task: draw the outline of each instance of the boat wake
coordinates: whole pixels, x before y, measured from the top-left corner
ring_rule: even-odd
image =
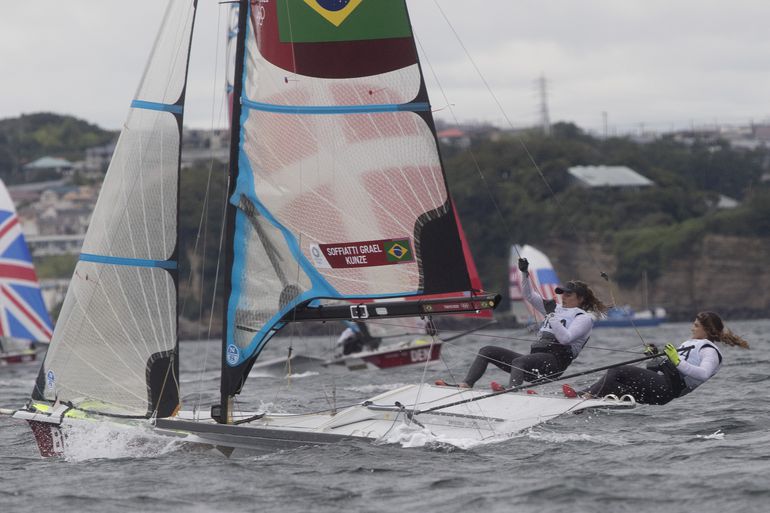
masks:
[[[482,440],[469,438],[453,438],[434,434],[429,429],[421,427],[414,423],[408,424],[404,422],[397,425],[384,437],[376,442],[380,444],[397,444],[404,448],[437,448],[444,449],[449,448],[465,450],[470,450],[482,446],[524,436],[525,433],[518,432],[502,433],[493,437],[486,438]]]
[[[551,443],[561,443],[584,442],[606,445],[621,446],[631,445],[631,442],[622,437],[609,437],[605,435],[592,435],[584,433],[558,433],[549,431],[545,431],[541,429],[530,429],[525,434],[529,439]]]
[[[404,383],[391,383],[389,384],[374,384],[359,386],[345,387],[346,390],[359,393],[366,395],[377,394],[397,389],[407,385]]]

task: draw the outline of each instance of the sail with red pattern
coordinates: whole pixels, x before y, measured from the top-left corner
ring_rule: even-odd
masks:
[[[268,339],[287,322],[318,314],[300,310],[321,300],[368,301],[436,296],[471,298],[481,283],[471,279],[469,251],[464,247],[438,149],[435,127],[404,0],[292,0],[277,2],[263,0],[249,3],[242,49],[236,60],[236,97],[233,126],[236,166],[230,194],[231,216],[227,237],[233,244],[223,351],[223,395],[235,395],[240,389],[251,365]],[[443,303],[425,311],[471,310],[476,304],[466,300],[462,305]]]

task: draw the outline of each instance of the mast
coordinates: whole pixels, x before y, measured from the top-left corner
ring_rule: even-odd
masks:
[[[238,27],[236,37],[236,47],[234,81],[233,85],[230,148],[230,164],[228,170],[228,179],[227,196],[228,200],[234,193],[238,175],[238,159],[240,144],[240,137],[241,97],[243,86],[244,59],[246,30],[249,13],[249,0],[240,0],[238,14]],[[235,230],[235,221],[236,207],[226,200],[225,227],[225,277],[223,290],[222,341],[221,364],[222,368],[220,406],[218,412],[212,407],[212,417],[220,423],[232,423],[232,399],[225,385],[225,371],[227,367],[228,317],[229,297],[232,289],[233,241]]]

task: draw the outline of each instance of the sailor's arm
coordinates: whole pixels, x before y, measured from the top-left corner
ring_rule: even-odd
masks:
[[[549,324],[554,335],[560,344],[567,345],[579,339],[586,337],[591,331],[593,326],[593,322],[589,314],[579,315],[572,321],[569,329],[563,326],[559,321],[558,317],[553,317]]]
[[[532,288],[528,273],[521,272],[519,273],[520,279],[520,285],[522,290],[522,294],[524,298],[535,310],[544,315],[547,313],[544,304],[543,299],[538,292],[537,292]]]
[[[682,375],[691,377],[700,381],[706,381],[716,373],[719,363],[719,357],[717,351],[710,347],[703,347],[700,349],[701,355],[700,365],[695,365],[690,363],[683,359],[679,363],[676,368]]]

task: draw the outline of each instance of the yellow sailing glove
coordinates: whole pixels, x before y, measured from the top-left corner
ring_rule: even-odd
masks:
[[[660,354],[659,353],[659,351],[655,344],[645,344],[644,351],[643,351],[646,356],[651,356]]]
[[[664,352],[670,361],[676,366],[680,363],[680,358],[676,348],[671,344],[667,344],[664,348]]]

